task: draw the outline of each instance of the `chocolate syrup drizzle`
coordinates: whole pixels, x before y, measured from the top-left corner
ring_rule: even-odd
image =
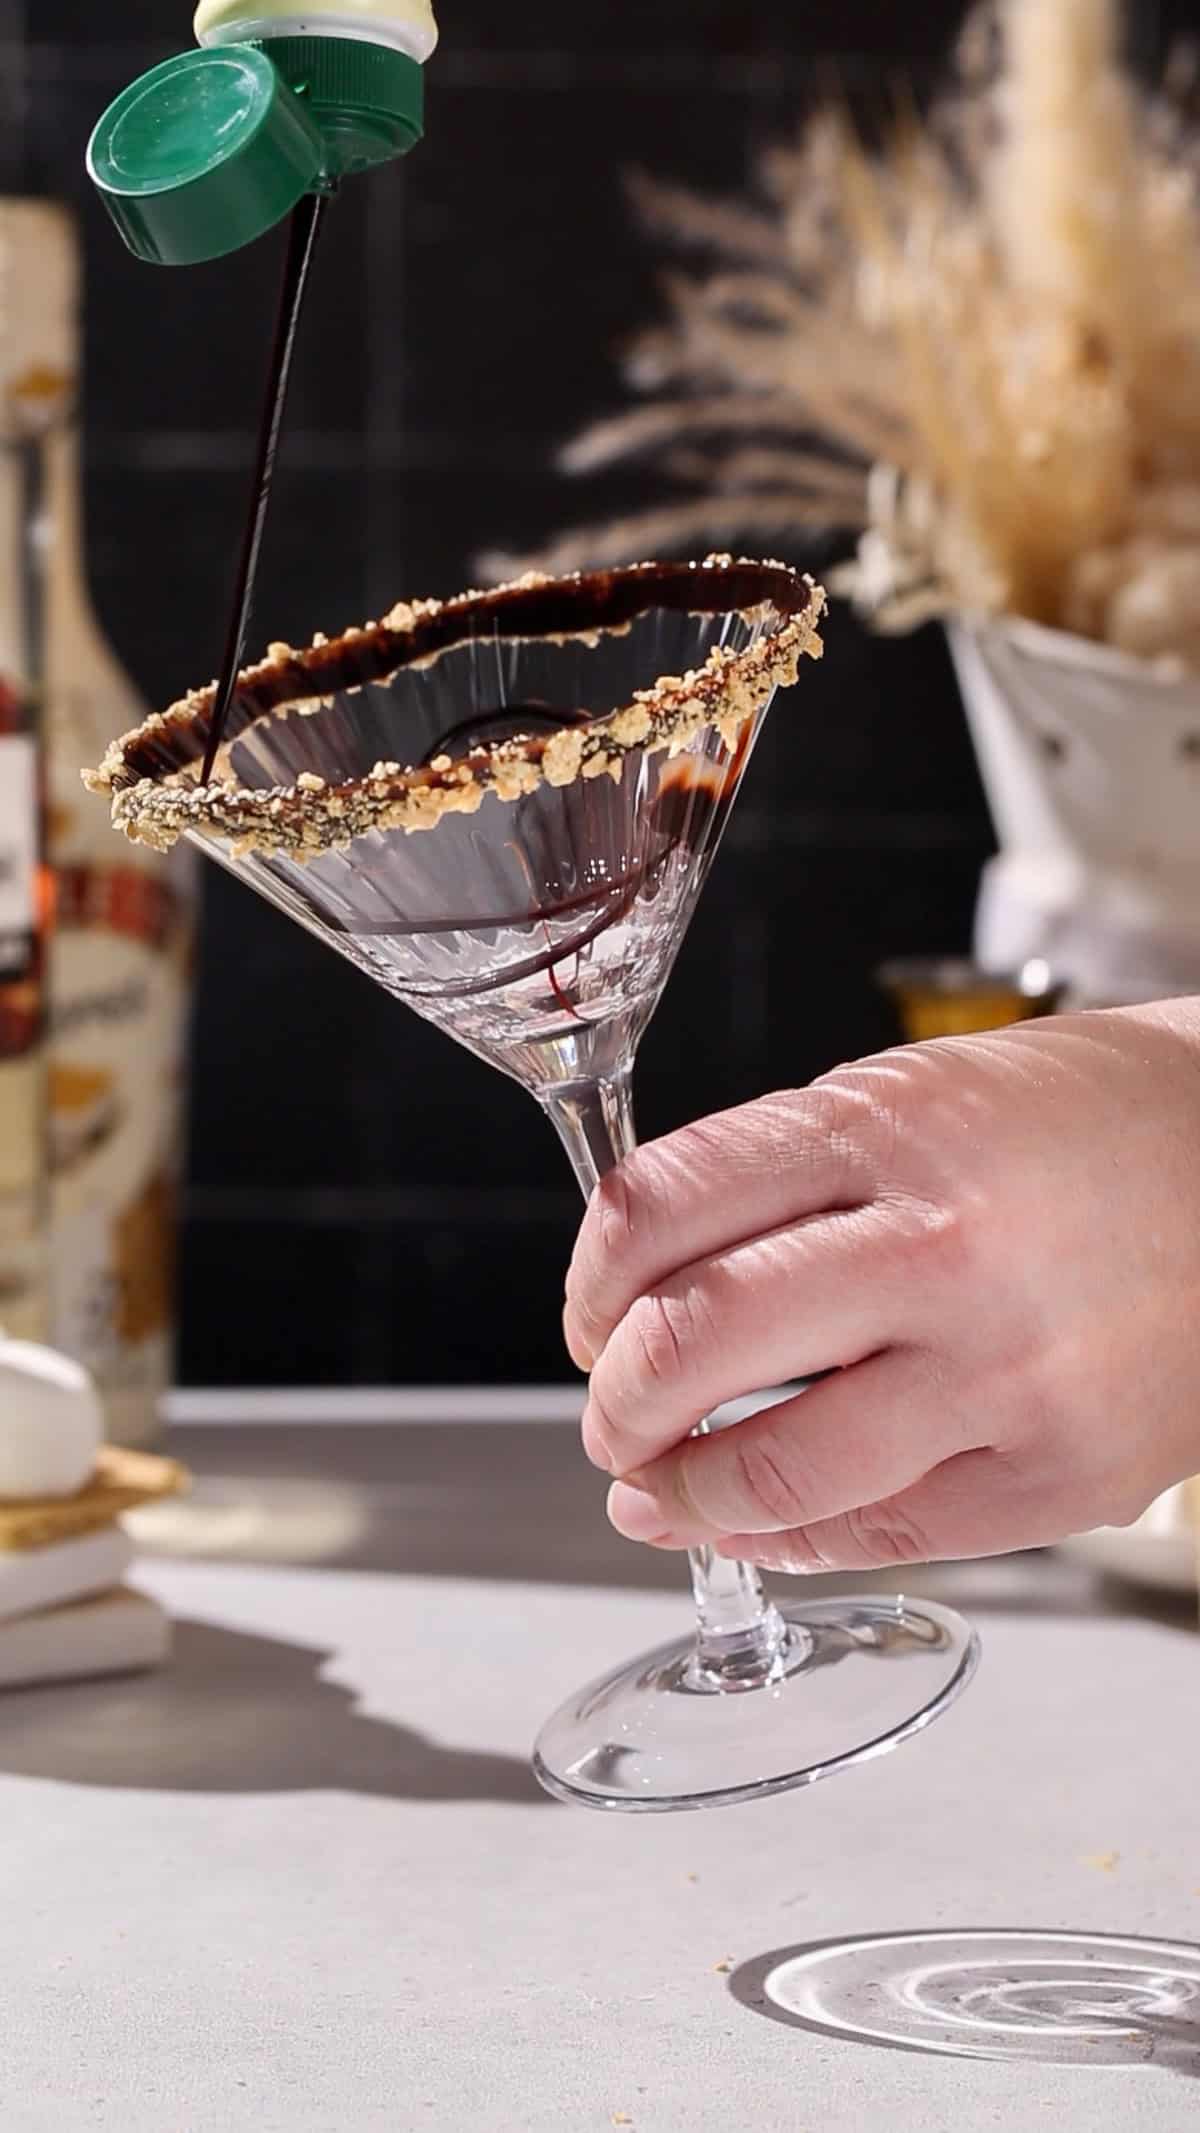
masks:
[[[603,881],[568,894],[538,893],[533,859],[524,859],[530,892],[528,904],[514,908],[457,909],[409,920],[394,916],[378,921],[349,921],[324,912],[324,923],[363,942],[530,927],[542,929],[546,944],[515,965],[510,959],[501,970],[439,985],[439,997],[445,1001],[503,991],[515,982],[544,976],[563,1014],[573,1021],[580,1017],[571,997],[571,981],[558,974],[612,927],[625,920],[641,896],[651,893],[675,853],[699,854],[719,836],[723,818],[735,796],[752,736],[748,724],[726,765],[684,756],[659,766],[659,790],[646,812],[638,858]],[[479,711],[442,732],[423,754],[421,767],[480,748],[588,724],[588,713],[529,701]],[[523,859],[523,846],[516,835],[508,841],[510,850]],[[568,922],[567,936],[555,938],[550,927]],[[573,839],[572,825],[565,819],[561,834]],[[586,814],[592,796],[585,792],[581,799]]]
[[[219,751],[243,660],[295,348],[315,250],[331,195],[325,192],[306,195],[292,212],[277,318],[257,443],[254,480],[235,586],[219,682],[216,688],[200,782],[208,784]]]
[[[531,894],[527,905],[507,910],[456,911],[409,921],[395,917],[375,922],[347,922],[326,913],[324,923],[362,939],[390,939],[540,925],[547,928],[547,947],[515,971],[511,966],[496,976],[476,977],[442,988],[443,998],[481,994],[545,972],[566,1014],[576,1012],[554,976],[559,966],[578,957],[598,936],[623,919],[677,851],[697,853],[718,836],[722,820],[736,794],[752,736],[748,725],[726,765],[682,757],[661,767],[659,792],[646,813],[644,853],[634,864],[611,874],[605,883],[560,896],[539,895],[534,888],[535,866],[527,864]],[[425,767],[440,756],[588,723],[587,712],[554,708],[541,702],[527,702],[479,712],[442,733],[421,758]],[[556,942],[549,937],[549,924],[578,917],[579,930]]]

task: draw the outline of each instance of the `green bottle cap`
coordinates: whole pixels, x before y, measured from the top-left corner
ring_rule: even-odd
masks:
[[[167,61],[140,78],[120,95],[99,121],[88,148],[88,169],[129,249],[151,263],[184,265],[219,258],[242,248],[275,226],[325,175],[328,160],[320,129],[262,50],[246,44],[199,49]]]
[[[260,47],[314,120],[325,142],[327,168],[331,176],[344,177],[394,159],[408,152],[422,138],[424,122],[424,74],[418,61],[402,51],[356,38],[329,35],[272,37]],[[210,52],[231,49],[220,45],[208,45]]]

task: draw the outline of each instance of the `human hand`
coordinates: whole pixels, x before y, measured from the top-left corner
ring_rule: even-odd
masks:
[[[704,1544],[777,1570],[853,1569],[1002,1552],[1133,1519],[1165,1488],[1200,1470],[1200,1001],[1074,1017],[894,1051],[700,1124],[641,1150],[598,1188],[584,1221],[568,1280],[565,1326],[573,1359],[592,1374],[583,1437],[592,1460],[616,1477],[609,1515],[627,1537],[669,1549]],[[717,1406],[769,1384],[835,1373],[751,1421],[701,1439],[690,1433]]]

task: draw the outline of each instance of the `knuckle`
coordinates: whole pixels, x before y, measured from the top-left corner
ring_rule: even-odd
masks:
[[[807,1553],[807,1567],[819,1573],[833,1573],[862,1567],[862,1559],[853,1541],[847,1537],[845,1520],[840,1518],[804,1533],[804,1542]]]
[[[848,1539],[865,1564],[881,1567],[925,1563],[931,1560],[932,1552],[928,1537],[919,1523],[904,1506],[895,1502],[864,1507],[846,1514],[845,1525]]]
[[[673,1383],[679,1375],[683,1358],[683,1349],[674,1317],[660,1296],[652,1296],[638,1304],[631,1315],[631,1330],[635,1346],[635,1367],[638,1380],[652,1388],[659,1388]]]
[[[638,1378],[653,1388],[675,1386],[704,1343],[710,1330],[708,1315],[694,1290],[678,1294],[655,1293],[641,1299],[629,1316],[634,1343]]]
[[[734,1432],[733,1445],[737,1474],[746,1497],[764,1523],[764,1530],[784,1531],[804,1525],[810,1512],[796,1478],[782,1460],[769,1434],[742,1428]]]
[[[814,1127],[850,1171],[881,1178],[892,1168],[900,1135],[900,1077],[882,1061],[872,1066],[839,1069],[809,1091],[814,1107]]]
[[[986,1229],[972,1212],[956,1202],[923,1205],[921,1212],[921,1249],[927,1256],[930,1269],[941,1280],[960,1283],[978,1273],[987,1274],[994,1251],[995,1225],[989,1223]]]
[[[901,1272],[910,1286],[921,1287],[940,1301],[948,1288],[960,1284],[977,1262],[980,1240],[976,1227],[956,1202],[912,1197],[888,1198],[890,1252],[897,1271]]]

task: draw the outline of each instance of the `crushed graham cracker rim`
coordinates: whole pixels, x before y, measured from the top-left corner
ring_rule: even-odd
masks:
[[[306,651],[280,645],[240,677],[217,775],[206,787],[198,782],[215,695],[215,684],[192,693],[112,744],[98,769],[82,773],[88,789],[110,797],[114,825],[134,840],[165,850],[191,831],[230,839],[236,851],[284,854],[301,860],[348,845],[370,831],[431,829],[449,813],[475,813],[488,793],[511,802],[543,785],[561,786],[607,774],[619,780],[626,756],[638,751],[680,751],[706,726],[718,729],[729,746],[778,688],[795,684],[801,658],[822,656],[817,625],[826,605],[822,588],[786,564],[712,555],[702,563],[652,563],[556,578],[534,574],[490,592],[399,605],[383,621],[330,640],[319,633]],[[391,682],[404,668],[425,668],[485,635],[510,642],[589,643],[627,632],[641,616],[661,608],[692,615],[733,614],[770,621],[766,631],[742,653],[714,648],[703,668],[657,680],[630,703],[555,732],[504,739],[415,768],[386,760],[366,775],[335,784],[304,772],[293,785],[251,790],[229,775],[229,746],[249,725],[272,714],[312,714],[341,694]]]

